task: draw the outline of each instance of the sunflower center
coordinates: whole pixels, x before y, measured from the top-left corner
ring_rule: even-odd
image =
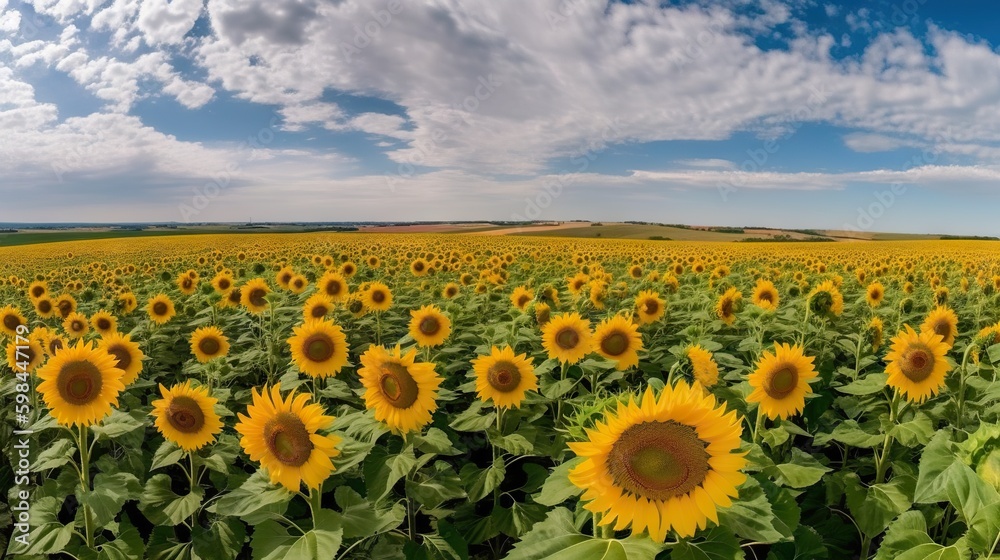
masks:
[[[224,278],[225,279],[220,279],[218,283],[218,287],[222,290],[228,290],[231,285],[230,281],[229,280]]]
[[[733,310],[733,300],[729,298],[725,298],[721,303],[720,308],[722,316],[728,316],[732,314]]]
[[[816,313],[821,314],[829,312],[833,304],[833,299],[831,294],[825,291],[822,291],[813,296],[811,303],[811,310]]]
[[[422,262],[415,262],[413,265],[414,270],[418,272],[422,271],[424,268],[424,266]]]
[[[919,347],[909,349],[903,354],[901,368],[903,374],[909,379],[914,382],[921,382],[928,378],[934,369],[934,358],[926,348]]]
[[[198,433],[204,425],[205,418],[202,409],[194,399],[186,396],[179,396],[172,399],[166,413],[166,417],[171,426],[178,431],[187,434]]]
[[[111,327],[111,323],[108,319],[104,318],[100,318],[97,322],[97,328],[100,330],[109,330]]]
[[[605,353],[612,356],[619,356],[628,350],[629,346],[629,340],[625,333],[615,331],[602,339],[600,343],[601,350]]]
[[[951,330],[951,326],[946,322],[942,321],[935,324],[933,329],[935,333],[941,336],[946,340],[950,336]]]
[[[384,396],[393,407],[401,409],[409,408],[416,402],[419,391],[417,383],[404,365],[396,363],[387,363],[382,366],[379,385]]]
[[[799,376],[796,368],[786,364],[785,366],[769,375],[764,386],[764,390],[771,398],[778,399],[783,399],[794,390],[798,383]]]
[[[521,373],[515,364],[505,361],[498,361],[490,367],[487,373],[487,379],[492,388],[500,392],[507,393],[514,391],[520,385],[521,379]]]
[[[168,311],[168,305],[164,302],[160,301],[155,303],[154,304],[152,309],[155,315],[166,315]]]
[[[14,332],[20,324],[20,320],[17,316],[10,314],[12,315],[6,315],[3,320],[3,323],[6,328]]]
[[[68,301],[60,301],[57,306],[59,310],[61,315],[65,318],[68,314],[72,312],[73,308],[73,304]],[[7,319],[5,317],[5,325]]]
[[[190,289],[192,286],[192,282],[189,278],[185,278],[182,283],[183,283],[183,288],[186,289]]]
[[[379,304],[385,301],[386,298],[385,293],[380,290],[376,290],[372,292],[371,297],[372,301]]]
[[[32,289],[32,293],[33,297],[38,298],[45,294],[45,290],[42,286],[37,286]]]
[[[125,370],[130,366],[132,359],[130,352],[124,347],[120,345],[108,347],[107,352],[117,359],[117,367],[120,369]]]
[[[78,320],[74,320],[71,324],[71,330],[75,332],[78,332],[84,330],[84,326],[82,322]]]
[[[52,309],[52,305],[50,301],[46,300],[40,300],[37,305],[38,311],[45,314],[49,313]]]
[[[529,296],[523,294],[518,298],[517,303],[518,307],[524,307],[530,300]]]
[[[63,348],[63,342],[58,338],[53,338],[49,343],[49,348],[50,354],[54,354]]]
[[[220,341],[214,337],[206,337],[199,341],[198,348],[204,354],[211,356],[217,354],[221,349]]]
[[[360,313],[363,309],[363,303],[359,301],[352,301],[348,309],[353,313]]]
[[[646,422],[632,426],[622,433],[612,447],[607,460],[608,469],[616,484],[631,493],[655,501],[663,501],[689,493],[704,481],[709,468],[706,446],[692,427],[672,421],[662,422]]]
[[[286,284],[291,280],[291,276],[289,273],[285,273],[281,276],[280,280],[282,283]]]
[[[659,309],[659,305],[658,301],[651,299],[644,302],[644,312],[651,315],[656,313]]]
[[[317,305],[312,308],[310,315],[314,318],[320,318],[325,316],[328,312],[327,306],[322,305]]]
[[[341,284],[336,281],[331,281],[326,284],[325,290],[327,294],[333,296],[338,295],[341,291]]]
[[[238,304],[241,300],[241,291],[238,289],[233,289],[229,294],[228,299],[230,302]]]
[[[80,406],[90,404],[100,395],[103,383],[103,379],[100,370],[91,362],[84,360],[65,363],[57,375],[57,385],[60,396],[71,405]]]
[[[438,319],[432,316],[426,316],[420,322],[418,328],[421,333],[427,336],[432,336],[438,333],[441,329],[441,325]]]
[[[759,300],[766,303],[771,303],[773,302],[773,298],[772,293],[764,291],[766,292],[762,292],[759,296]]]
[[[327,335],[320,333],[315,333],[306,339],[303,344],[304,354],[311,362],[325,362],[331,358],[334,354],[335,348],[332,340]]]
[[[555,341],[561,348],[569,350],[574,348],[580,343],[580,336],[573,328],[564,328],[557,333],[555,337]]]
[[[266,304],[265,295],[266,297],[266,291],[260,288],[256,288],[251,291],[249,295],[249,301],[255,306],[262,306]]]
[[[301,419],[297,416],[288,412],[278,414],[264,426],[263,433],[268,450],[273,454],[278,461],[285,465],[293,467],[300,467],[308,461],[314,446],[310,439],[310,435]]]

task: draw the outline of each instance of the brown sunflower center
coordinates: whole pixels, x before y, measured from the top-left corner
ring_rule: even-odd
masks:
[[[373,290],[371,294],[371,298],[374,303],[380,304],[384,302],[386,298],[386,294],[381,290]]]
[[[52,310],[52,305],[51,301],[47,300],[48,299],[38,300],[37,307],[38,311],[44,314],[49,314]]]
[[[251,304],[255,306],[263,306],[267,303],[265,298],[267,291],[261,288],[254,288],[250,293],[248,298]]]
[[[335,347],[333,342],[329,336],[323,333],[315,333],[308,337],[303,344],[303,352],[306,358],[313,362],[325,362],[333,356],[335,351]]]
[[[880,293],[882,292],[876,289],[873,289],[870,295],[873,300],[877,300],[881,299],[882,294]]]
[[[57,375],[57,388],[62,399],[72,405],[79,406],[90,404],[100,395],[103,383],[103,379],[100,371],[97,366],[87,360],[78,360],[64,364]]]
[[[101,317],[97,320],[96,324],[98,329],[104,331],[111,329],[111,321],[106,318]]]
[[[605,354],[613,356],[618,356],[626,352],[629,347],[629,341],[628,337],[625,333],[618,331],[613,331],[613,332],[604,337],[600,342],[600,348]]]
[[[518,307],[523,307],[530,301],[530,297],[524,294],[523,294],[518,297],[517,303]]]
[[[325,285],[325,290],[328,295],[335,296],[341,292],[342,288],[340,282],[336,281],[330,281]]]
[[[487,379],[491,387],[499,392],[508,393],[517,389],[520,384],[522,376],[516,365],[507,361],[498,361],[491,366],[487,372]]]
[[[349,310],[353,313],[360,313],[363,309],[363,302],[356,300],[351,302],[349,306]]]
[[[720,308],[722,316],[727,317],[733,314],[733,308],[734,304],[733,300],[727,297],[723,299],[720,305]]]
[[[935,363],[935,359],[928,349],[919,346],[910,348],[903,352],[900,368],[903,374],[909,379],[914,382],[919,382],[923,381],[929,377],[933,371]]]
[[[197,433],[203,428],[205,421],[204,413],[201,408],[195,400],[186,396],[179,396],[172,398],[166,412],[166,419],[174,429],[182,433],[188,434]]]
[[[36,286],[32,288],[31,292],[33,297],[38,298],[45,294],[45,288],[41,286]]]
[[[933,328],[934,332],[939,335],[943,338],[947,340],[951,333],[951,328],[950,324],[945,321],[938,321]]]
[[[241,300],[241,290],[235,289],[229,293],[228,300],[232,303],[238,304]]]
[[[193,284],[192,280],[189,278],[185,278],[182,282],[183,288],[186,290],[191,288]]]
[[[61,339],[58,338],[54,338],[49,342],[48,346],[50,354],[54,354],[63,348],[63,344]]]
[[[278,414],[264,426],[263,431],[264,440],[268,449],[278,461],[285,465],[293,467],[300,467],[308,461],[314,446],[310,439],[310,435],[303,422],[297,415],[287,412]]]
[[[387,363],[382,366],[379,384],[382,393],[393,407],[401,409],[409,408],[416,402],[419,391],[418,385],[404,365],[397,363]]]
[[[329,311],[325,305],[321,304],[316,304],[318,305],[313,306],[311,310],[310,315],[314,318],[320,318],[325,316]]]
[[[298,289],[302,288],[304,285],[304,281],[301,279],[297,279],[293,282],[294,288]]]
[[[117,359],[117,368],[124,370],[128,369],[132,362],[132,357],[130,351],[122,345],[117,344],[107,348],[107,352]]]
[[[759,301],[766,303],[773,303],[774,298],[772,294],[768,291],[764,291],[759,294]]]
[[[574,328],[563,328],[555,335],[555,342],[560,348],[568,350],[576,348],[580,341],[580,335]]]
[[[423,263],[418,261],[418,262],[413,263],[413,269],[418,272],[422,271],[425,268]]]
[[[285,274],[282,274],[280,279],[279,279],[281,283],[286,284],[291,281],[291,274],[287,273],[283,273]]]
[[[73,304],[69,301],[63,300],[58,303],[57,307],[59,311],[61,316],[64,318],[70,314],[73,310]]]
[[[201,339],[198,344],[199,349],[204,355],[213,356],[220,352],[221,348],[221,341],[217,338],[213,336],[208,336]]]
[[[799,377],[797,369],[793,366],[789,365],[784,365],[783,367],[769,374],[764,384],[764,390],[771,398],[778,399],[782,399],[789,395],[797,386]]]
[[[79,320],[75,320],[71,322],[71,330],[74,332],[79,332],[85,330],[85,326],[83,322]]]
[[[441,329],[440,321],[435,316],[425,316],[420,322],[418,326],[419,331],[424,335],[428,336],[432,336],[438,333]]]
[[[158,316],[166,315],[168,311],[168,307],[166,303],[161,301],[157,301],[152,308],[154,314]]]
[[[659,309],[659,302],[654,299],[649,299],[644,302],[643,307],[645,313],[651,315],[656,313]]]
[[[608,455],[607,464],[611,475],[617,485],[633,494],[655,501],[663,501],[689,493],[704,481],[709,468],[706,446],[692,427],[672,421],[662,422],[646,422],[629,427],[618,438]]]
[[[11,331],[15,331],[20,324],[20,320],[18,316],[12,314],[4,315],[3,321],[4,327]]]
[[[222,290],[227,290],[231,287],[231,283],[227,278],[223,278],[218,281],[218,287]]]

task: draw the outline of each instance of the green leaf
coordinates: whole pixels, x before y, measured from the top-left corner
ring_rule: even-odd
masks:
[[[39,472],[50,469],[57,468],[69,462],[76,451],[76,445],[69,439],[61,439],[52,443],[39,453],[34,463],[31,467],[31,472]]]
[[[944,482],[948,498],[951,503],[959,512],[964,520],[972,520],[982,508],[1000,501],[1000,496],[992,486],[987,484],[968,466],[960,462],[956,461],[949,466],[941,476]]]
[[[81,489],[78,493],[77,498],[82,504],[89,505],[93,513],[93,520],[96,526],[103,526],[113,521],[122,508],[126,501],[137,498],[142,488],[137,478],[129,473],[120,472],[112,474],[99,473],[93,479],[94,490],[88,491]]]
[[[795,488],[804,488],[814,485],[822,479],[823,475],[831,470],[823,465],[814,457],[796,448],[792,448],[792,462],[776,465],[764,471],[774,477],[776,483]]]
[[[570,482],[568,476],[570,471],[585,460],[586,458],[578,457],[563,463],[555,468],[545,481],[542,487],[540,494],[534,497],[535,502],[547,506],[555,506],[581,494],[582,490]]]
[[[163,525],[169,521],[169,525],[178,525],[195,513],[201,505],[205,490],[200,486],[195,486],[189,494],[180,496],[171,489],[171,478],[165,474],[158,474],[149,479],[140,498],[140,508],[144,515],[154,524]]]
[[[389,511],[378,510],[367,500],[348,486],[339,486],[335,492],[335,501],[342,510],[341,514],[344,538],[348,539],[363,538],[382,533],[397,527],[405,517],[405,507],[401,504],[397,504]]]
[[[645,537],[639,537],[622,540],[610,539],[597,539],[581,534],[573,522],[572,514],[566,508],[557,508],[550,512],[546,520],[538,523],[521,540],[507,556],[505,560],[574,560],[587,559],[618,560],[653,560],[664,547]]]
[[[874,394],[882,391],[885,387],[888,376],[883,373],[871,373],[863,378],[841,387],[836,387],[836,390],[842,393],[857,396],[862,396]]]
[[[913,419],[907,422],[896,424],[889,430],[889,434],[895,438],[906,447],[923,446],[927,445],[934,434],[934,426],[929,416],[922,412],[918,412]]]
[[[922,513],[915,511],[906,511],[890,524],[875,557],[875,560],[892,560],[896,558],[902,553],[921,545],[934,542],[927,533],[926,521]]]
[[[234,560],[241,551],[246,539],[246,529],[244,524],[236,518],[226,517],[215,520],[207,531],[197,524],[193,533],[193,557],[197,560]]]
[[[130,414],[115,408],[111,415],[106,418],[102,423],[91,426],[90,430],[96,434],[98,440],[103,439],[113,439],[143,428],[147,425]]]
[[[49,496],[37,500],[29,506],[29,515],[31,522],[31,527],[27,540],[28,544],[26,548],[18,542],[12,539],[9,544],[9,552],[16,556],[23,556],[55,554],[63,551],[74,536],[74,524],[64,525],[58,521],[58,515],[64,500]]]
[[[479,469],[474,463],[467,463],[461,468],[460,477],[466,483],[465,487],[470,501],[475,502],[481,500],[492,492],[500,485],[503,480],[506,473],[506,465],[503,457],[497,457],[491,466],[485,469]]]
[[[254,560],[329,560],[335,557],[341,545],[343,528],[338,526],[338,515],[328,510],[320,510],[316,516],[316,527],[300,536],[290,535],[287,529],[272,519],[255,527],[251,545]]]
[[[760,485],[755,479],[751,478],[739,488],[739,498],[733,501],[733,506],[719,511],[720,526],[725,527],[735,532],[738,536],[748,540],[769,544],[791,539],[793,533],[782,521],[777,518],[767,497]]]
[[[866,448],[873,448],[882,443],[884,436],[877,434],[873,434],[861,428],[855,420],[848,420],[837,425],[830,435],[830,438],[853,447]]]
[[[923,450],[919,464],[917,482],[914,494],[914,503],[937,503],[948,500],[947,482],[942,476],[947,469],[958,460],[952,448],[949,434],[942,430],[935,434]]]
[[[850,473],[844,479],[848,508],[859,527],[868,537],[876,537],[888,527],[890,521],[911,507],[915,480],[909,476],[897,476],[888,483],[873,485],[865,488],[855,473]]]
[[[725,529],[717,527],[705,535],[705,540],[696,542],[690,541],[683,541],[678,545],[671,549],[670,560],[742,560],[744,555],[739,542],[731,532]]]
[[[396,483],[405,477],[416,465],[416,459],[412,447],[408,447],[397,453],[391,454],[385,446],[375,446],[364,461],[364,477],[368,490],[367,495],[377,503],[382,501],[392,490]]]
[[[445,432],[437,428],[431,427],[426,433],[413,437],[415,447],[424,453],[432,453],[444,455],[456,455],[462,453],[453,446],[451,441]]]
[[[294,494],[290,492],[282,486],[272,485],[264,471],[259,470],[244,482],[240,487],[219,499],[207,509],[222,514],[240,517],[251,524],[259,523],[285,511]]]
[[[1000,344],[996,344],[991,346],[987,348],[987,354],[992,364],[1000,364]]]
[[[406,484],[406,493],[427,509],[436,509],[447,501],[466,497],[467,495],[462,486],[461,480],[447,462],[441,461],[436,461],[430,473],[425,469],[419,472],[415,480],[408,480]]]
[[[162,443],[154,454],[150,468],[151,471],[176,464],[184,456],[185,452],[169,439]]]
[[[486,404],[481,401],[476,401],[465,411],[455,417],[449,425],[454,430],[466,432],[481,432],[495,425],[496,418],[496,413],[491,410],[484,414],[482,410]]]
[[[897,556],[895,560],[965,560],[962,550],[956,546],[950,546],[946,547],[935,543],[928,543],[919,545]]]
[[[99,546],[100,551],[98,555],[98,560],[134,560],[143,556],[145,545],[137,529],[127,524],[127,520],[123,520],[120,530],[115,540]]]
[[[494,428],[487,429],[488,440],[494,445],[514,455],[528,455],[533,452],[534,446],[522,435],[518,433],[501,436],[499,431]]]
[[[967,542],[974,551],[988,555],[993,553],[993,546],[1000,537],[1000,503],[994,503],[980,509],[969,524],[969,530],[967,534]]]

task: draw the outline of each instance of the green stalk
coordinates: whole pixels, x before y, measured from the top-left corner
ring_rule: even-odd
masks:
[[[81,481],[85,491],[89,493],[91,490],[91,482],[89,470],[90,456],[90,449],[88,445],[88,428],[82,424],[79,427],[79,439],[78,441],[81,458]],[[91,509],[88,504],[84,504],[84,513],[86,544],[88,548],[95,549],[94,534],[94,529]]]

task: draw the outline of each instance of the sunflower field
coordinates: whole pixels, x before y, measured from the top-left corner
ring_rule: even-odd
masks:
[[[317,234],[213,235],[58,243],[0,249],[0,441],[5,451],[0,463],[0,549],[17,558],[131,559],[607,559],[973,559],[1000,556],[1000,346],[1000,255],[992,242],[969,241],[771,244],[652,242],[463,235]]]

